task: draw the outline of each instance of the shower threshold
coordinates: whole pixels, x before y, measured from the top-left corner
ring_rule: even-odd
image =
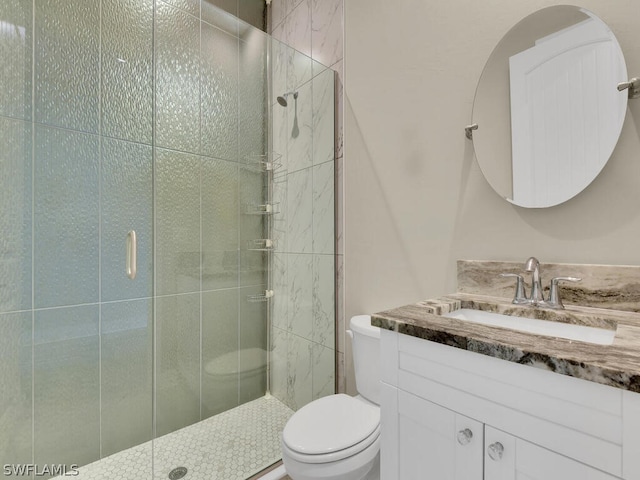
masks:
[[[280,435],[293,411],[274,397],[262,397],[159,438],[114,454],[80,468],[78,476],[72,478],[83,480],[141,480],[150,479],[159,480],[166,480],[180,468],[186,469],[185,480],[245,480],[281,459]],[[55,478],[61,480],[69,477],[60,476]]]

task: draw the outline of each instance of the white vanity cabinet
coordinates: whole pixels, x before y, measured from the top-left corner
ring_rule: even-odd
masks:
[[[484,478],[488,480],[573,480],[614,480],[618,478],[588,466],[575,460],[568,458],[496,429],[485,426],[485,447]]]
[[[428,401],[399,390],[397,415],[399,444],[398,455],[398,475],[392,478],[407,479],[430,478],[444,480],[482,480],[483,442],[483,424]]]
[[[635,393],[491,357],[397,333],[383,330],[381,337],[382,372],[381,399],[382,430],[381,457],[381,476],[382,480],[630,480],[640,480],[640,395]]]

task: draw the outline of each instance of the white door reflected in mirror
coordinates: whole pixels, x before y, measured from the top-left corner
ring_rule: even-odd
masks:
[[[628,77],[621,49],[609,27],[592,13],[578,7],[556,6],[541,10],[527,17],[507,33],[491,55],[480,79],[474,103],[473,122],[480,125],[473,137],[476,154],[483,173],[496,192],[515,205],[530,208],[542,208],[560,204],[577,195],[596,178],[613,152],[623,125],[626,111],[627,93],[617,91],[617,85]]]

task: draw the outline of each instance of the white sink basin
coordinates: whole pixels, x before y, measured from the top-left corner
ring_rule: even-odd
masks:
[[[528,333],[546,336],[555,337],[602,345],[611,345],[615,339],[616,330],[607,329],[564,323],[545,320],[532,319],[464,308],[442,315],[442,316],[485,325],[501,327]]]

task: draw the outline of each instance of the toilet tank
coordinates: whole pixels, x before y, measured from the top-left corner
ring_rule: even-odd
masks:
[[[356,385],[357,390],[360,395],[371,402],[379,405],[380,377],[380,328],[371,325],[371,318],[368,314],[351,317],[350,324],[350,335],[352,339],[352,346]]]

